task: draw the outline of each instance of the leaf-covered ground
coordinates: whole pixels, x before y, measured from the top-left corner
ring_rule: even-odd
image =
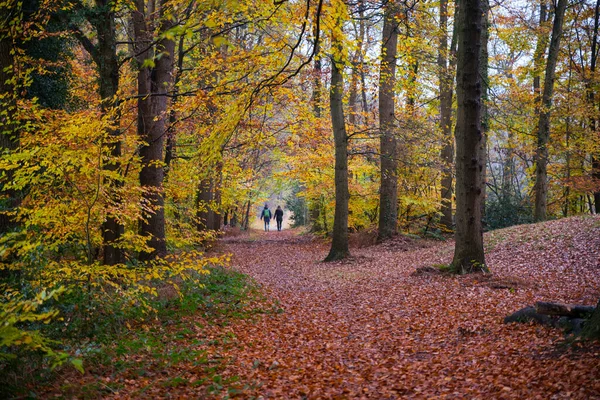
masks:
[[[295,237],[289,232],[271,232],[248,240],[230,239],[226,246],[235,256],[234,267],[252,276],[268,290],[271,296],[279,300],[283,313],[263,318],[259,323],[244,322],[230,328],[240,344],[229,373],[254,381],[256,389],[246,393],[272,398],[519,398],[600,398],[600,348],[593,346],[583,349],[561,346],[565,338],[560,330],[525,324],[502,324],[505,316],[537,301],[554,301],[595,305],[600,294],[600,219],[587,217],[567,219],[541,224],[516,227],[486,234],[487,262],[494,276],[451,277],[416,269],[450,262],[453,252],[453,243],[417,242],[400,238],[391,243],[351,251],[355,259],[331,264],[321,263],[329,248],[325,244]]]
[[[528,324],[503,324],[503,317],[538,300],[595,305],[600,295],[600,217],[578,217],[540,224],[515,227],[486,234],[487,262],[493,274],[456,277],[438,273],[430,266],[448,263],[453,255],[453,242],[413,240],[402,236],[381,245],[352,249],[353,259],[336,263],[321,263],[329,248],[325,242],[289,231],[267,233],[254,231],[249,235],[224,238],[218,248],[233,255],[233,267],[253,277],[270,300],[269,307],[250,318],[225,318],[191,314],[180,322],[187,327],[176,331],[168,325],[156,326],[158,341],[136,340],[141,349],[123,348],[118,360],[133,361],[135,367],[116,369],[98,368],[81,377],[72,375],[69,383],[54,387],[55,394],[78,381],[97,389],[90,397],[119,398],[202,398],[218,397],[263,398],[358,398],[391,399],[402,398],[587,399],[600,398],[600,345],[567,345],[561,330]],[[72,392],[76,397],[86,397],[80,389]]]

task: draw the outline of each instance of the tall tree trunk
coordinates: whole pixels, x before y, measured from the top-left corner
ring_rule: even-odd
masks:
[[[107,0],[97,0],[99,11],[95,25],[98,36],[98,48],[99,89],[102,105],[102,114],[107,115],[113,115],[108,133],[108,148],[109,158],[104,164],[103,169],[113,172],[119,169],[118,159],[121,155],[121,134],[118,124],[120,115],[114,113],[114,107],[118,106],[116,97],[119,85],[119,63],[117,53],[117,44],[115,17],[112,9]],[[118,243],[124,231],[124,227],[115,214],[109,212],[102,226],[103,242],[103,263],[107,265],[113,265],[124,262],[123,253]],[[117,205],[122,201],[116,191],[121,185],[120,181],[110,180],[105,183],[111,188],[110,201]]]
[[[220,157],[215,166],[215,174],[213,178],[213,202],[212,213],[213,213],[211,229],[218,232],[221,228],[221,207],[222,187],[223,163],[222,159],[223,155],[221,151]]]
[[[538,35],[536,47],[534,53],[534,70],[533,87],[535,99],[535,114],[539,119],[541,95],[541,79],[544,57],[548,42],[548,37],[544,30],[544,26],[547,21],[547,8],[546,4],[547,0],[540,0],[539,22],[540,34]]]
[[[355,24],[356,44],[356,48],[352,58],[352,71],[350,87],[350,92],[348,101],[349,117],[349,123],[353,125],[365,120],[362,116],[359,118],[360,113],[363,107],[359,102],[359,83],[361,79],[363,66],[363,47],[365,31],[364,4],[363,5],[364,0],[359,0],[358,8],[359,16],[357,23],[358,23],[358,31]]]
[[[600,0],[597,0],[595,5],[594,22],[594,28],[592,38],[590,61],[590,75],[587,86],[588,86],[588,103],[593,111],[595,108],[595,91],[596,85],[594,84],[596,72],[595,74],[598,52],[598,34],[600,22]],[[592,177],[595,181],[596,189],[594,192],[594,206],[596,214],[600,214],[600,158],[596,155],[592,155]],[[597,124],[595,116],[590,117],[590,126],[593,135],[597,135]]]
[[[548,144],[550,136],[550,110],[552,103],[552,98],[555,76],[555,72],[560,46],[560,38],[562,35],[562,30],[567,0],[558,0],[554,16],[554,20],[547,61],[544,82],[538,128],[536,155],[536,175],[534,191],[535,191],[534,221],[544,221],[547,217],[547,196],[548,188],[547,175],[548,153]]]
[[[378,242],[393,236],[397,231],[397,148],[397,141],[395,135],[395,113],[394,90],[395,84],[397,45],[398,38],[397,23],[395,19],[397,10],[394,3],[390,1],[387,6],[385,12],[382,36],[381,60],[379,86],[379,109],[381,178],[380,185],[380,202],[379,213]]]
[[[452,266],[453,271],[460,274],[486,270],[483,243],[483,237],[481,216],[483,192],[482,187],[483,183],[482,179],[483,167],[480,154],[482,147],[483,136],[481,128],[481,116],[482,106],[481,102],[482,84],[480,75],[482,22],[483,9],[481,0],[460,0],[457,64],[457,120],[455,133],[456,139],[456,219],[455,250]]]
[[[177,121],[177,116],[174,107],[179,98],[179,83],[183,74],[183,65],[186,52],[184,46],[184,41],[185,37],[182,35],[179,39],[177,46],[177,67],[173,84],[173,91],[171,105],[171,109],[169,112],[169,120],[166,135],[166,141],[164,165],[164,178],[166,181],[170,170],[172,161],[175,157],[176,143],[176,136],[175,125]],[[188,20],[193,10],[195,0],[191,0],[188,5],[185,11],[185,19]]]
[[[488,45],[489,35],[489,0],[481,0],[483,15],[481,40],[480,67],[480,74],[482,82],[481,111],[481,127],[483,139],[481,143],[480,158],[480,165],[482,165],[482,200],[481,198],[482,228],[486,225],[485,211],[487,172],[487,136],[489,129],[488,100],[489,80],[488,68],[489,66]]]
[[[171,103],[171,109],[169,112],[169,118],[168,127],[166,135],[166,141],[164,165],[164,179],[166,180],[171,167],[171,163],[175,156],[176,139],[175,126],[177,119],[174,106],[179,97],[179,91],[178,84],[181,78],[183,71],[183,62],[185,54],[184,47],[184,37],[182,36],[179,40],[177,47],[177,68],[174,80],[173,89],[173,95]]]
[[[145,144],[141,146],[140,153],[142,168],[140,172],[140,183],[143,189],[143,207],[152,211],[145,211],[140,226],[140,234],[148,238],[148,245],[152,251],[140,253],[141,260],[146,260],[166,255],[166,249],[163,178],[164,180],[163,157],[164,137],[166,129],[167,92],[170,88],[173,67],[174,41],[163,34],[174,25],[165,15],[166,3],[159,3],[159,39],[154,38],[151,34],[152,30],[146,20],[146,5],[143,0],[136,0],[136,9],[133,15],[136,45],[137,59],[140,68],[138,75],[138,134]],[[156,39],[157,41],[155,53],[162,55],[156,59],[149,44]],[[143,61],[149,59],[154,61],[153,67]]]
[[[251,200],[249,199],[246,204],[246,207],[244,220],[243,225],[243,229],[247,231],[249,227],[249,218],[250,214]]]
[[[114,11],[107,0],[98,0],[94,9],[87,14],[88,23],[96,29],[97,39],[97,45],[95,45],[84,35],[79,27],[73,24],[70,26],[74,35],[89,54],[96,65],[99,73],[99,92],[101,100],[101,111],[104,118],[109,118],[109,126],[107,130],[107,139],[105,143],[105,155],[102,168],[113,173],[119,169],[118,159],[121,155],[121,133],[119,127],[120,113],[113,109],[118,106],[117,96],[119,85],[119,62],[117,52],[117,35]],[[118,247],[118,243],[124,231],[124,226],[119,221],[117,213],[109,211],[101,228],[103,240],[103,264],[108,265],[113,265],[124,261],[122,250]],[[109,201],[113,209],[117,208],[121,201],[118,190],[121,185],[120,180],[105,178],[104,183],[109,189]]]
[[[197,227],[198,231],[205,231],[212,228],[214,225],[214,214],[210,207],[213,200],[213,181],[209,178],[205,178],[200,180],[197,191],[196,198],[196,205]]]
[[[13,42],[9,31],[5,30],[5,26],[0,26],[0,142],[0,154],[12,151],[18,148],[19,142],[19,134],[15,123],[12,119],[16,105],[16,90],[14,86],[14,73]],[[0,215],[0,236],[14,229],[17,225],[11,215],[19,205],[20,201],[18,193],[13,190],[4,189],[4,182],[10,182],[12,179],[12,171],[2,171],[5,175],[0,182],[0,195],[5,198],[1,200]],[[0,10],[8,14],[10,10],[4,9],[5,5],[0,5]]]
[[[313,84],[312,102],[313,114],[316,119],[320,119],[322,115],[321,97],[322,95],[322,61],[320,55],[320,42],[316,41],[314,45],[315,46],[314,53]],[[311,232],[319,232],[323,229],[320,223],[321,200],[320,197],[310,203],[310,221],[306,221],[310,226]],[[320,36],[315,32],[315,37]]]
[[[453,193],[452,185],[453,181],[453,173],[452,168],[454,161],[454,139],[452,135],[452,122],[453,76],[453,68],[449,68],[448,63],[448,36],[447,31],[448,13],[447,0],[441,0],[439,5],[440,19],[440,31],[438,59],[439,77],[440,107],[440,129],[442,134],[443,142],[441,153],[442,170],[441,183],[441,216],[440,223],[445,229],[449,230],[453,229],[452,201]],[[453,32],[453,43],[456,33],[456,22],[455,20]],[[455,55],[451,50],[450,57],[454,59]]]
[[[347,139],[343,107],[343,91],[344,85],[342,71],[344,65],[333,56],[332,59],[331,78],[330,101],[330,109],[332,124],[335,146],[335,196],[336,200],[335,209],[332,242],[330,252],[324,261],[332,261],[342,259],[349,256],[348,238],[348,205],[349,200]]]

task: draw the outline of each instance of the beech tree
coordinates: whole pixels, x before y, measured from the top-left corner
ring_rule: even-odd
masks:
[[[457,75],[457,119],[455,132],[456,142],[456,216],[455,251],[451,266],[454,272],[461,274],[486,270],[483,242],[482,211],[483,187],[482,143],[484,139],[481,126],[482,106],[482,82],[480,73],[483,15],[482,0],[463,0],[459,3],[460,7],[458,26]]]
[[[78,4],[77,10],[82,12],[86,19],[96,31],[97,43],[95,44],[87,37],[79,26],[71,23],[70,28],[74,35],[91,57],[98,71],[98,89],[101,100],[101,109],[103,117],[111,120],[107,129],[106,152],[103,168],[113,174],[118,173],[119,166],[117,162],[121,154],[121,135],[119,127],[119,113],[116,108],[119,102],[117,97],[119,86],[119,58],[117,52],[117,36],[115,16],[115,5],[111,5],[105,0],[97,0],[95,5],[89,9],[82,4]],[[118,242],[124,231],[124,226],[119,220],[117,211],[120,200],[116,190],[120,185],[119,179],[111,179],[105,178],[107,186],[111,192],[110,196],[113,205],[107,213],[106,219],[101,226],[103,241],[103,260],[105,264],[113,265],[124,261],[123,254]]]
[[[344,33],[341,24],[342,18],[338,14],[336,17],[339,31],[332,33],[331,75],[330,100],[330,112],[335,148],[335,212],[331,247],[325,261],[333,261],[349,257],[348,234],[348,203],[349,199],[348,176],[348,137],[346,130],[344,111],[343,107],[344,87],[343,70],[345,65],[340,34]],[[345,8],[342,3],[337,6]],[[342,13],[341,9],[335,12]]]
[[[564,17],[567,4],[567,0],[558,0],[554,14],[554,19],[545,72],[544,84],[541,101],[537,135],[537,144],[535,158],[536,165],[535,172],[535,198],[534,219],[537,221],[544,221],[547,217],[547,204],[548,184],[547,179],[548,149],[548,143],[550,139],[550,109],[552,105],[552,96],[554,88],[555,74],[557,61],[560,48],[560,40],[562,33]]]
[[[438,57],[437,62],[438,66],[440,106],[439,108],[440,120],[439,124],[442,135],[443,144],[440,156],[442,164],[441,189],[441,206],[440,210],[441,214],[440,223],[446,230],[453,230],[453,217],[452,208],[453,186],[454,140],[452,133],[452,107],[454,78],[453,74],[455,65],[456,23],[454,25],[450,48],[448,48],[448,0],[441,0],[439,4],[440,31]]]
[[[389,238],[395,234],[397,230],[398,186],[398,175],[397,146],[395,127],[395,105],[396,61],[398,37],[397,7],[394,1],[390,1],[385,8],[383,28],[382,32],[381,59],[379,83],[379,117],[380,139],[380,169],[381,173],[378,241]]]
[[[17,5],[8,2],[0,4],[0,10],[6,17],[6,22],[0,25],[0,153],[10,152],[18,147],[19,140],[17,128],[13,117],[16,107],[15,68],[14,52],[15,40],[11,28],[11,24],[20,24],[21,9]],[[4,182],[0,180],[0,194],[3,198],[0,213],[0,236],[7,233],[16,226],[11,214],[18,205],[19,201],[16,191],[4,188]],[[8,172],[6,180],[10,181],[12,173]]]
[[[135,44],[134,48],[139,69],[137,77],[138,93],[138,133],[143,143],[140,149],[142,165],[139,177],[143,192],[142,207],[146,210],[140,224],[140,233],[148,238],[148,245],[151,250],[142,252],[141,259],[148,259],[166,254],[165,222],[163,185],[164,171],[162,165],[166,126],[166,113],[173,69],[175,42],[172,34],[166,34],[173,26],[171,5],[168,0],[158,2],[151,7],[143,0],[136,0],[135,9],[132,16],[135,35]]]

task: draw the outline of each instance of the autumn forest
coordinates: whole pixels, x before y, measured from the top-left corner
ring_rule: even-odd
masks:
[[[600,398],[600,79],[600,0],[0,0],[0,396],[8,398],[394,398]],[[277,216],[267,229],[264,207]]]

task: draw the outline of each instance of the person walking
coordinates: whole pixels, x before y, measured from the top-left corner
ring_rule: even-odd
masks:
[[[279,205],[278,205],[276,210],[274,214],[274,218],[276,219],[277,225],[277,230],[280,231],[282,230],[283,212],[283,211]]]
[[[270,220],[272,216],[271,212],[268,208],[268,206],[269,205],[265,204],[264,208],[261,213],[261,218],[264,222],[264,226],[265,232],[269,231],[270,225]]]

